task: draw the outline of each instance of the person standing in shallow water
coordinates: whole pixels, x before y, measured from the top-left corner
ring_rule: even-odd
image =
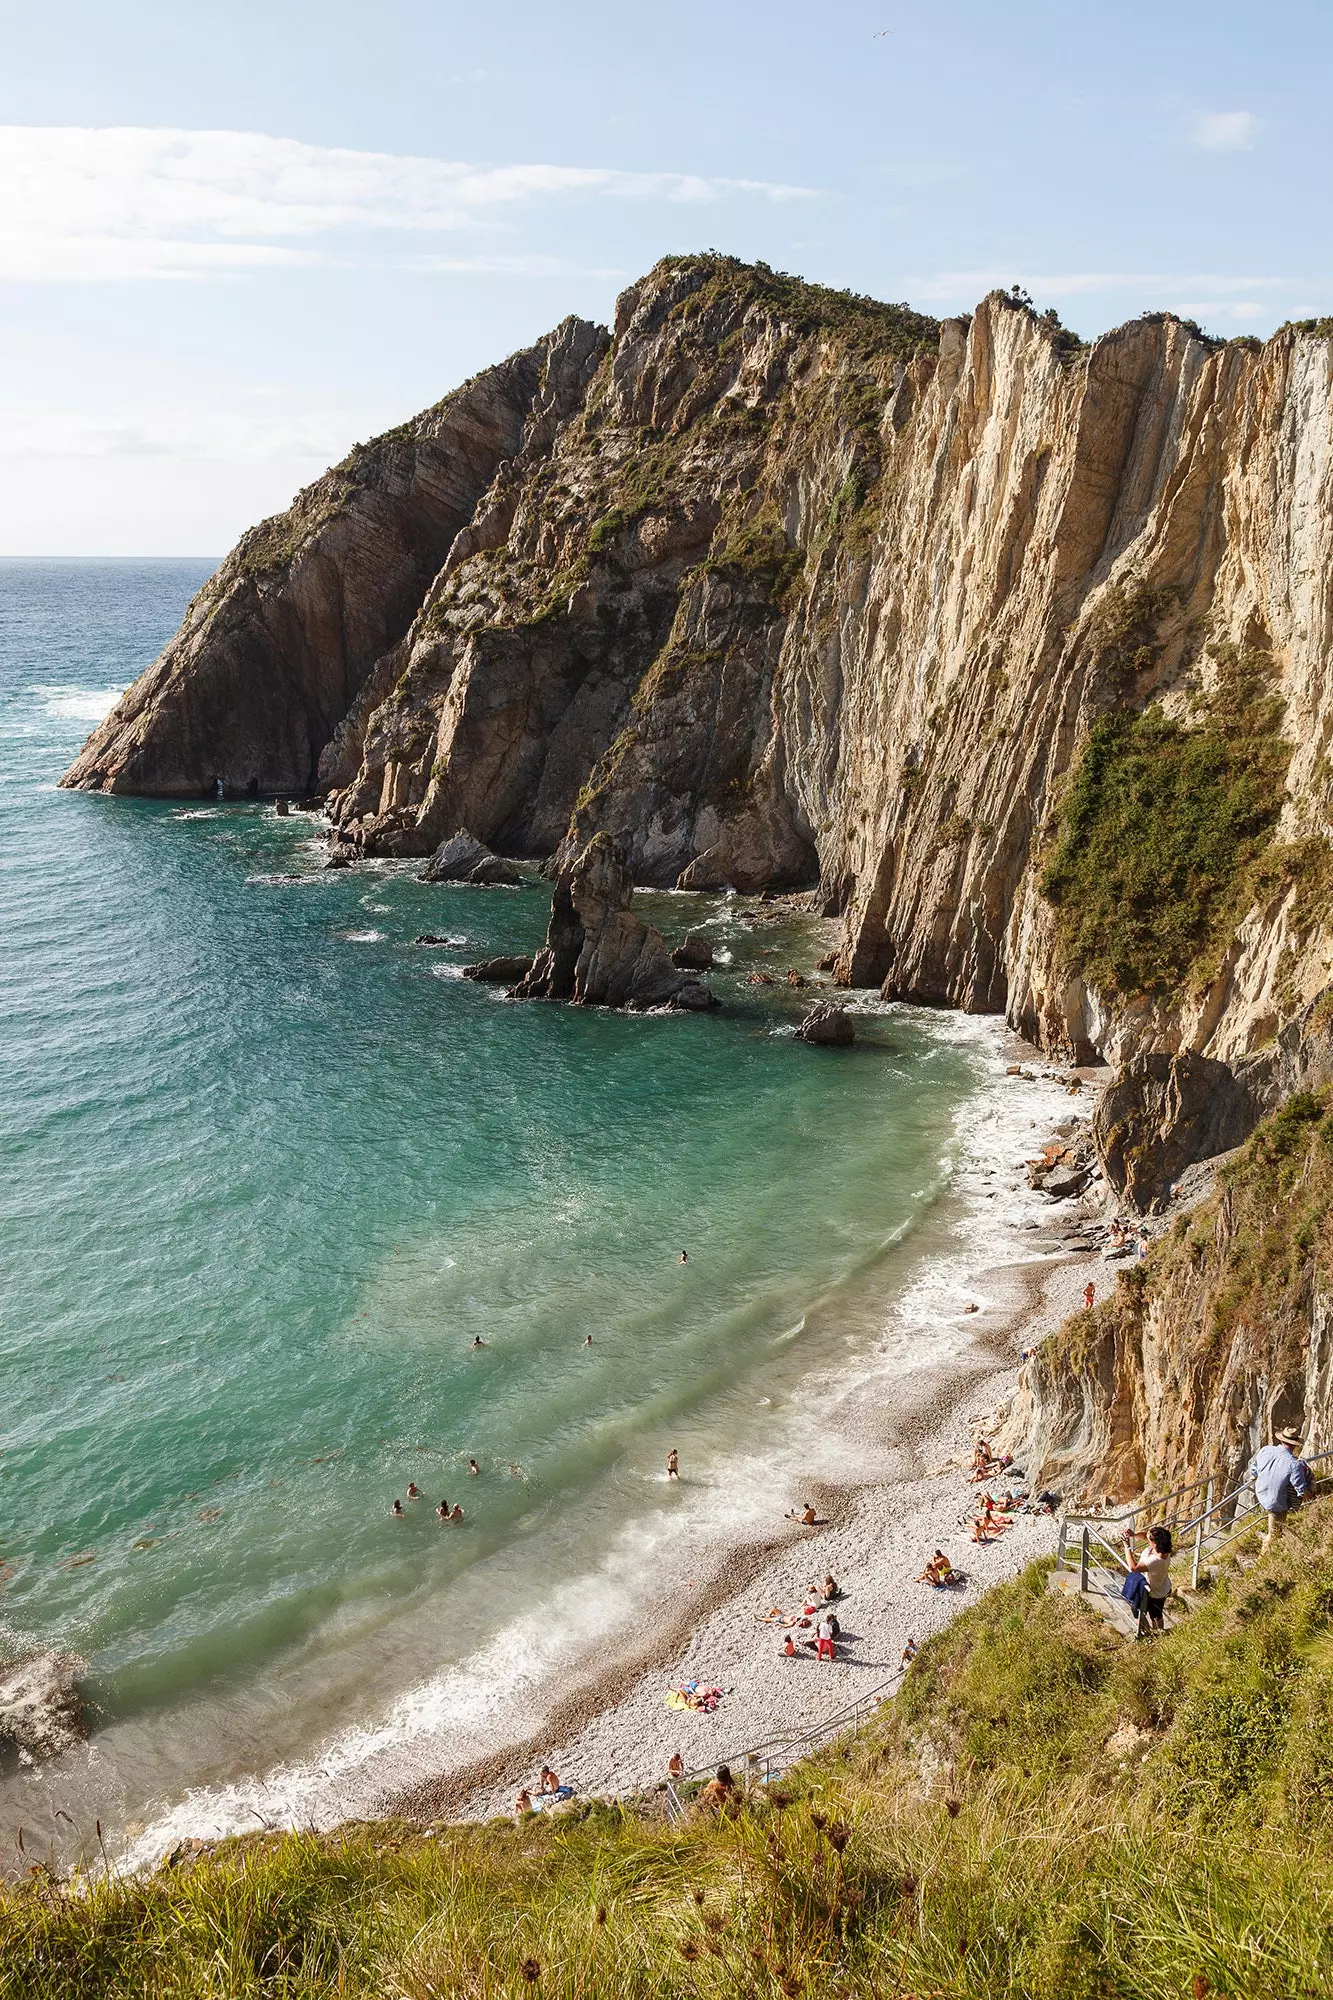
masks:
[[[667,1475],[669,1480],[677,1480],[679,1475],[678,1454],[677,1449],[673,1448],[668,1452],[666,1464]]]

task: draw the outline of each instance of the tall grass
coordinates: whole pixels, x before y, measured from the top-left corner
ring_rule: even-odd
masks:
[[[1271,2000],[1333,1994],[1333,1876],[1326,1861],[1333,1824],[1333,1506],[1313,1508],[1257,1566],[1231,1569],[1164,1640],[1128,1646],[1090,1612],[1047,1594],[1040,1569],[994,1591],[923,1649],[898,1698],[868,1729],[788,1774],[734,1818],[672,1824],[632,1809],[596,1804],[557,1820],[423,1831],[395,1823],[349,1826],[330,1836],[259,1835],[147,1878],[62,1885],[39,1876],[0,1897],[0,2000],[206,2000],[339,1994],[384,2000],[518,1996],[771,1996],[1071,2000],[1213,1994]]]

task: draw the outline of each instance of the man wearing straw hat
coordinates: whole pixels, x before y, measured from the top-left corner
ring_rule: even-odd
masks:
[[[1261,1449],[1252,1460],[1249,1470],[1255,1481],[1256,1502],[1267,1513],[1268,1525],[1263,1544],[1266,1548],[1279,1532],[1286,1516],[1312,1490],[1313,1482],[1309,1468],[1297,1454],[1302,1442],[1300,1432],[1284,1431],[1278,1434],[1275,1442]]]

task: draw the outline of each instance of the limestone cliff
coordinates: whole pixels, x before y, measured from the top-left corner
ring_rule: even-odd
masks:
[[[298,497],[289,511],[252,529],[192,601],[179,632],[92,736],[62,782],[84,789],[169,796],[211,794],[220,780],[227,793],[305,792],[319,783],[320,758],[373,682],[373,671],[403,635],[445,557],[501,463],[531,439],[548,439],[578,404],[606,338],[587,323],[571,320],[533,348],[480,375],[416,419],[354,451]]]
[[[458,830],[561,871],[603,831],[627,854],[636,881],[687,886],[809,886],[846,924],[839,977],[914,999],[999,1012],[1045,1046],[1110,1060],[1187,1051],[1236,1066],[1306,1014],[1330,978],[1329,739],[1333,729],[1333,372],[1325,327],[1221,344],[1171,316],[1148,316],[1086,347],[1006,294],[944,324],[715,257],[668,259],[622,296],[611,336],[575,322],[342,466],[241,546],[191,608],[182,632],[95,735],[66,782],[118,790],[325,786],[339,844],[356,853],[425,855]]]
[[[1284,1427],[1301,1431],[1308,1454],[1333,1448],[1333,1091],[1297,1091],[1220,1170],[1218,1187],[1199,1207],[1180,1215],[1143,1264],[1124,1271],[1106,1301],[1073,1316],[1024,1365],[1007,1433],[1035,1484],[1054,1487],[1071,1500],[1123,1501],[1154,1485],[1160,1492],[1197,1477],[1215,1476],[1220,1493],[1236,1487],[1254,1451]]]

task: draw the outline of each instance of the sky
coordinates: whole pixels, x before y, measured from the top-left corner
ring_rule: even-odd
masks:
[[[1087,338],[1149,309],[1172,308],[1219,334],[1267,334],[1286,319],[1333,313],[1333,121],[1328,116],[1333,4],[972,0],[796,5],[784,0],[458,5],[452,0],[63,0],[59,7],[0,0],[0,555],[217,555],[357,442],[403,419],[573,312],[606,322],[618,292],[666,253],[712,248],[938,314],[967,310],[991,287],[1019,283]]]

